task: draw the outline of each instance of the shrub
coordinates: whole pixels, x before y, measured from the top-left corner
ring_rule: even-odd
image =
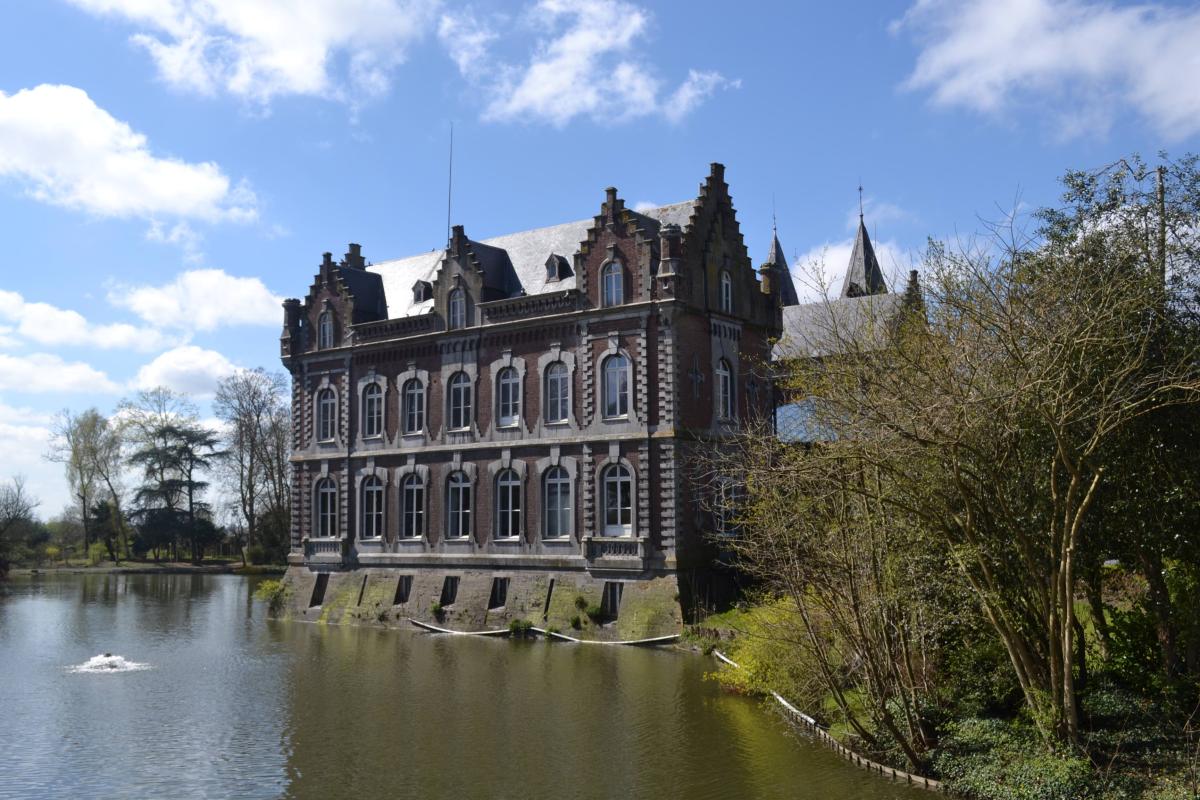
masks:
[[[442,605],[439,601],[434,601],[430,607],[430,612],[433,617],[440,621],[442,620],[444,613],[444,609]]]
[[[94,542],[87,548],[87,556],[88,564],[93,567],[98,566],[104,560],[107,555],[107,551],[104,545],[99,542]]]
[[[580,611],[585,611],[588,606],[588,601],[582,595],[578,595],[574,601],[574,607]]]
[[[265,548],[259,545],[252,545],[246,549],[246,557],[249,563],[253,565],[262,565],[268,563],[268,556]]]
[[[530,632],[533,626],[532,622],[522,619],[514,619],[510,621],[508,628],[510,635],[515,638],[524,638],[530,635]]]
[[[44,552],[46,558],[52,562],[59,561],[62,553],[61,548],[55,545],[47,545]]]
[[[576,630],[580,630],[582,627],[582,618],[578,615],[574,615],[570,621],[571,627]]]
[[[587,606],[585,614],[594,622],[598,624],[603,618],[604,614],[602,606],[596,604],[592,604]]]
[[[279,580],[264,580],[259,583],[254,592],[254,599],[268,602],[268,610],[271,615],[278,615],[285,607],[287,602],[291,595],[291,585]]]

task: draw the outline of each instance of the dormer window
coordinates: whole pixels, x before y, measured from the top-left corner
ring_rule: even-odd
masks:
[[[465,292],[461,289],[456,288],[450,292],[448,304],[448,326],[451,330],[466,327],[466,299]]]
[[[624,301],[623,278],[623,271],[621,262],[614,260],[604,266],[601,274],[602,278],[602,305],[606,307],[621,305]]]
[[[573,274],[566,258],[561,255],[552,253],[548,258],[546,262],[546,282],[556,282],[571,276]]]
[[[418,304],[432,299],[432,286],[430,282],[422,280],[418,280],[413,287],[413,302]]]
[[[318,332],[317,343],[318,349],[325,349],[333,347],[333,320],[331,312],[326,311],[321,313],[318,319]]]

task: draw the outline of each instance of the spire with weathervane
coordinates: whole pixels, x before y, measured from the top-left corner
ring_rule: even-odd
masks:
[[[841,293],[843,297],[857,297],[887,293],[888,289],[864,222],[862,198],[862,188],[860,184],[859,189],[860,211],[858,229],[848,268]]]

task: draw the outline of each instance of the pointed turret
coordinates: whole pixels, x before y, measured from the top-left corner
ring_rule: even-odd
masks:
[[[842,290],[842,297],[856,297],[888,293],[888,289],[864,223],[861,212],[860,219],[856,238]]]
[[[769,271],[774,273],[773,279],[779,284],[780,306],[792,306],[799,305],[799,299],[790,272],[789,266],[775,228],[773,227],[773,235],[768,257],[760,269],[760,274]]]

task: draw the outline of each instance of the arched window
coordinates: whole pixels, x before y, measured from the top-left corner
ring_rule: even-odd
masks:
[[[451,329],[457,329],[465,327],[467,323],[467,305],[465,292],[461,289],[456,288],[451,291],[449,295],[448,306],[448,327]]]
[[[728,314],[732,313],[733,305],[733,289],[731,273],[727,270],[722,270],[720,274],[719,284],[720,306],[720,310],[724,313]]]
[[[550,539],[566,537],[571,534],[571,483],[567,471],[560,467],[553,467],[546,472],[544,479],[544,537]]]
[[[603,473],[602,482],[603,517],[604,521],[603,536],[631,536],[633,531],[632,520],[632,479],[628,469],[622,465],[616,464],[608,467]]]
[[[545,423],[558,423],[567,422],[569,418],[570,398],[570,377],[568,367],[562,362],[554,362],[546,371],[545,384]]]
[[[614,418],[627,416],[629,412],[630,366],[629,359],[621,353],[607,357],[603,363],[603,416],[607,418]]]
[[[721,419],[734,419],[734,412],[733,372],[729,364],[724,358],[718,361],[716,372],[718,413]]]
[[[419,379],[413,378],[405,382],[402,394],[402,399],[404,410],[404,433],[408,434],[422,431],[424,424],[424,387]]]
[[[508,367],[501,370],[497,376],[497,418],[499,426],[516,426],[520,415],[520,402],[521,396],[519,375],[515,368]]]
[[[331,348],[334,343],[332,314],[327,311],[321,313],[318,318],[318,348],[321,349]]]
[[[337,488],[333,478],[326,477],[318,482],[316,491],[317,499],[317,538],[336,538],[338,534],[337,505]]]
[[[512,538],[520,535],[521,527],[521,482],[515,471],[511,469],[504,469],[496,476],[496,514],[495,539],[501,539]]]
[[[361,500],[362,514],[361,537],[365,539],[382,537],[384,530],[384,483],[377,477],[372,475],[364,479],[361,485]]]
[[[400,535],[404,538],[418,538],[424,534],[424,485],[420,476],[414,473],[409,473],[403,480],[401,486],[401,528]]]
[[[623,278],[623,268],[619,261],[613,260],[603,267],[602,274],[602,305],[606,307],[619,305],[624,302]]]
[[[318,393],[317,402],[317,436],[319,441],[333,441],[336,437],[337,405],[335,392],[331,389],[325,388]]]
[[[447,483],[447,538],[455,539],[469,537],[471,530],[471,487],[470,482],[464,472],[456,471],[449,476]]]
[[[448,397],[450,428],[456,430],[469,429],[472,419],[472,388],[470,376],[463,372],[458,372],[453,375],[448,383]]]
[[[384,409],[382,389],[378,383],[370,383],[364,388],[362,402],[362,432],[364,437],[376,437],[383,434],[383,417]]]

